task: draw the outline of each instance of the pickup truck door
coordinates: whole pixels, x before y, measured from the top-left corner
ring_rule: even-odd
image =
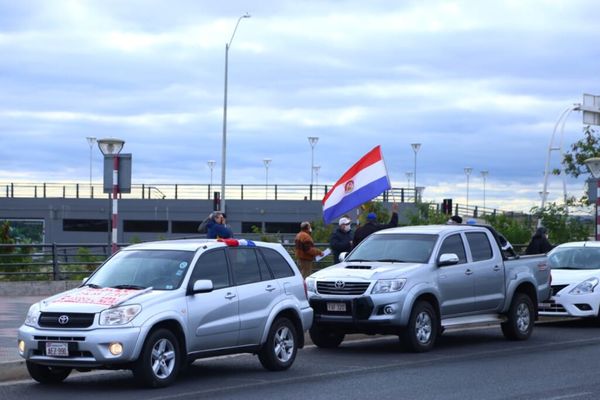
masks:
[[[201,255],[196,264],[190,280],[189,285],[200,279],[208,279],[213,281],[213,292],[193,294],[187,296],[188,316],[187,336],[188,340],[188,351],[193,352],[217,349],[236,346],[238,341],[240,324],[239,315],[239,300],[237,289],[230,278],[229,270],[224,250],[218,249],[213,251],[209,251]]]
[[[494,252],[488,233],[483,232],[467,232],[466,237],[472,259],[471,266],[475,284],[475,309],[478,311],[499,311],[504,304],[505,292],[504,264],[497,245]]]
[[[467,263],[466,251],[461,234],[453,234],[443,239],[437,258],[439,261],[439,256],[446,253],[455,253],[459,258],[459,263],[454,265],[438,266],[437,273],[438,285],[441,296],[441,311],[442,317],[465,313],[473,311],[474,303],[474,281],[471,268]]]

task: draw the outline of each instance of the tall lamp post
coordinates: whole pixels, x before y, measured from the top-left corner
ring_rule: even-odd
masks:
[[[483,180],[483,212],[485,215],[486,203],[486,179],[489,173],[489,171],[487,170],[483,170],[480,172]]]
[[[114,138],[106,138],[97,140],[100,150],[104,156],[113,156],[113,164],[112,195],[112,231],[111,250],[113,254],[118,250],[117,242],[118,244],[118,200],[119,186],[118,184],[119,180],[118,176],[119,166],[119,155],[125,143],[123,140]]]
[[[265,178],[266,176],[265,185],[265,199],[268,199],[268,170],[272,159],[268,158],[264,158],[263,161],[265,168],[265,174],[266,172]]]
[[[225,52],[225,60],[224,83],[224,95],[223,118],[222,146],[221,185],[221,210],[225,211],[225,204],[226,198],[225,194],[226,174],[226,154],[227,120],[227,105],[228,83],[228,53],[239,24],[242,19],[247,18],[251,16],[247,13],[238,18],[237,22],[230,40],[226,43]]]
[[[412,143],[411,146],[414,152],[414,181],[415,199],[415,203],[417,203],[417,154],[420,149],[421,145],[421,143]]]
[[[467,213],[469,213],[469,185],[470,175],[472,171],[472,169],[471,167],[467,167],[465,168],[464,169],[464,173],[466,174],[467,180],[466,202]]]
[[[89,169],[89,180],[90,192],[90,196],[93,197],[92,180],[92,150],[93,146],[96,141],[96,137],[86,137],[86,139],[89,145],[90,149],[90,155],[89,164],[90,162]]]
[[[413,172],[407,172],[405,173],[407,180],[407,188],[410,188],[410,181],[411,181],[413,176]]]
[[[320,165],[317,165],[313,166],[313,169],[315,177],[315,186],[318,186],[318,182],[319,172],[321,167]]]
[[[319,137],[308,137],[308,140],[311,147],[311,188],[314,182],[314,149],[319,139]]]
[[[213,171],[216,164],[216,161],[214,160],[210,160],[206,162],[210,170],[210,178],[209,193],[211,189],[213,184]]]
[[[597,181],[596,185],[597,189],[596,195],[595,214],[595,235],[596,241],[600,240],[600,226],[599,228],[600,220],[600,214],[599,216],[600,208],[600,158],[595,157],[593,158],[589,158],[584,161],[586,165],[590,171],[592,175]]]

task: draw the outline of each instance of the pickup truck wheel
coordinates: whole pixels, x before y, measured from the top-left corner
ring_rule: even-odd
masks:
[[[510,340],[524,340],[528,339],[532,332],[534,324],[534,311],[533,302],[528,295],[521,293],[516,293],[514,297],[507,315],[508,319],[507,321],[501,324],[502,331],[505,337]]]
[[[26,366],[29,373],[32,378],[38,382],[44,384],[55,384],[60,383],[69,376],[72,370],[71,368],[61,367],[53,367],[41,365],[27,361],[26,362]]]
[[[401,345],[406,349],[413,352],[427,352],[433,347],[438,336],[439,326],[437,314],[434,308],[429,302],[423,301],[418,301],[414,306],[412,310],[408,325],[401,331],[400,336]]]
[[[344,339],[345,335],[343,333],[339,333],[320,328],[314,324],[309,330],[309,334],[313,343],[317,346],[321,348],[337,348],[341,344]]]
[[[172,332],[166,329],[158,329],[150,334],[145,342],[140,355],[134,366],[133,371],[134,376],[139,383],[145,386],[155,388],[168,386],[175,380],[179,371],[182,359],[179,348],[178,340]]]
[[[289,319],[281,317],[274,321],[269,331],[266,343],[262,347],[258,354],[259,359],[264,368],[273,371],[279,371],[288,369],[293,363],[297,354],[298,344],[295,327]]]

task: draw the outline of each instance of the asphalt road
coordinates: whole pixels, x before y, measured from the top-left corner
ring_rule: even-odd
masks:
[[[56,399],[75,398],[113,400],[139,398],[146,400],[161,399],[241,399],[248,400],[283,399],[287,400],[348,399],[479,399],[578,400],[600,398],[600,372],[598,368],[600,357],[600,323],[577,320],[538,324],[530,340],[523,342],[509,342],[504,339],[498,327],[445,332],[434,350],[424,354],[402,353],[396,337],[386,336],[344,342],[340,348],[333,350],[323,350],[310,346],[300,351],[294,367],[284,372],[268,372],[261,367],[256,357],[249,355],[233,356],[196,361],[170,388],[153,390],[137,388],[128,371],[92,373],[71,375],[61,386],[42,386],[30,380],[0,384],[0,399]]]

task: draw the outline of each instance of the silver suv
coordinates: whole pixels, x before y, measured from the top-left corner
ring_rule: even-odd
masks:
[[[180,369],[199,358],[236,353],[255,353],[265,368],[272,370],[285,370],[293,364],[298,349],[304,346],[304,333],[312,324],[313,312],[308,303],[304,282],[294,262],[281,245],[241,240],[195,240],[153,242],[130,246],[117,253],[96,270],[81,287],[54,296],[32,305],[18,333],[18,348],[32,378],[42,383],[55,383],[63,381],[73,369],[85,371],[92,369],[131,369],[136,379],[145,386],[164,388],[175,380]]]

